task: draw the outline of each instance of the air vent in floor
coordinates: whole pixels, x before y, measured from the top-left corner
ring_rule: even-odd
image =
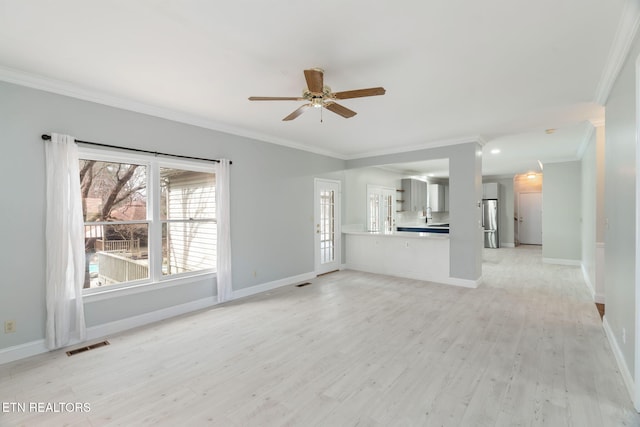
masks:
[[[98,343],[72,350],[66,352],[67,355],[70,356],[80,353],[88,351],[93,349],[98,348],[109,345],[111,344],[107,341],[103,341]]]

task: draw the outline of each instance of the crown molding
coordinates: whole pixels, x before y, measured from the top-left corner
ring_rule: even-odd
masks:
[[[309,146],[285,139],[224,124],[199,116],[179,111],[140,102],[62,81],[5,67],[0,65],[0,81],[6,82],[73,98],[143,114],[203,128],[274,144],[343,160],[347,160],[344,154]]]
[[[614,83],[628,55],[633,40],[636,34],[640,20],[640,1],[636,0],[626,0],[618,26],[602,75],[596,90],[594,101],[601,105],[605,105]]]
[[[586,121],[586,128],[584,134],[576,152],[576,159],[581,160],[584,154],[595,131],[595,126],[592,121]]]
[[[472,136],[468,137],[465,137],[447,140],[434,141],[417,145],[398,148],[367,152],[363,152],[347,156],[344,160],[353,160],[371,157],[381,156],[416,151],[441,147],[470,143],[477,143],[483,146],[487,143],[481,136]]]
[[[560,163],[575,162],[580,160],[579,158],[573,157],[569,157],[567,158],[559,158],[551,160],[545,161],[540,161],[543,165]]]

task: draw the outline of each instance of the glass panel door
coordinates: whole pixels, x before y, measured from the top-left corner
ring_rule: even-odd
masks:
[[[340,206],[340,182],[326,180],[316,179],[315,186],[315,239],[316,273],[321,274],[339,269],[341,261],[340,256],[340,249],[341,239],[339,218]]]

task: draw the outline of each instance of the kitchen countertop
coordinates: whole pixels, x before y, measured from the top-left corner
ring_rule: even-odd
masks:
[[[423,239],[427,238],[436,239],[448,239],[449,235],[445,233],[414,232],[410,231],[377,232],[372,232],[360,229],[347,229],[349,228],[341,230],[343,234],[360,235],[374,236],[378,237],[403,238],[418,238]]]

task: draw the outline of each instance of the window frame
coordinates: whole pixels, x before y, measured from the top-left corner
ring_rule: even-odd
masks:
[[[367,192],[366,198],[367,204],[366,221],[367,219],[366,228],[368,232],[377,232],[387,234],[395,231],[396,203],[396,189],[379,185],[371,184],[366,184]],[[374,196],[380,201],[388,197],[390,202],[386,207],[381,202],[377,207],[376,212],[373,212],[371,205],[371,197]],[[373,229],[372,224],[372,218],[374,213],[378,219],[377,229]],[[385,227],[385,223],[387,219],[389,222],[389,226],[387,230]],[[389,212],[390,216],[387,216],[387,212]]]
[[[154,155],[128,152],[111,149],[95,148],[78,145],[78,160],[94,160],[104,162],[138,164],[147,167],[147,204],[145,220],[120,221],[114,223],[136,224],[148,224],[148,244],[149,278],[124,282],[101,287],[82,289],[84,297],[131,294],[163,287],[179,285],[203,278],[216,276],[216,267],[190,272],[185,272],[168,275],[162,275],[162,225],[172,220],[162,220],[160,213],[161,190],[160,175],[160,168],[169,168],[217,174],[216,165],[206,161],[171,158]],[[215,217],[207,220],[217,224],[217,214],[218,210],[216,205]],[[96,222],[97,226],[105,222]]]

